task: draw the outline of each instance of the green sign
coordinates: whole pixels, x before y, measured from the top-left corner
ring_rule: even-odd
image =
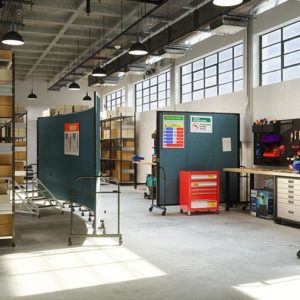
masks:
[[[212,128],[213,123],[212,116],[191,116],[190,121],[190,132],[193,133],[212,133],[213,131],[213,126]]]

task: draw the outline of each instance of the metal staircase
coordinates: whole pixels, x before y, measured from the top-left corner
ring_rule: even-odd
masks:
[[[53,207],[59,209],[63,215],[63,205],[38,178],[34,177],[29,181],[21,185],[15,183],[15,194],[16,204],[15,211],[20,213],[24,213],[40,216],[40,210],[46,208]]]

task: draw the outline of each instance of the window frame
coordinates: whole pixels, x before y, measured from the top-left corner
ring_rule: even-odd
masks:
[[[114,91],[105,95],[105,110],[116,110],[117,107],[121,107],[126,106],[126,88],[121,88],[121,89]],[[112,103],[113,99],[115,102],[115,104],[113,106]],[[120,105],[118,105],[117,100],[120,100]],[[120,92],[120,96],[117,96],[118,92]],[[108,104],[108,100],[110,103],[109,107]],[[108,99],[109,98],[111,99]]]

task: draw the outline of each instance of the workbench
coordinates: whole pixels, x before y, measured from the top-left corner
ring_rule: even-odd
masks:
[[[225,207],[226,211],[229,211],[230,207],[230,177],[230,173],[240,173],[249,174],[250,176],[250,189],[254,189],[254,176],[256,175],[260,175],[273,176],[274,180],[274,185],[276,182],[276,178],[279,177],[285,177],[295,179],[300,179],[300,174],[297,174],[285,169],[277,169],[257,168],[222,168],[225,173]],[[274,198],[275,202],[276,202],[276,197]],[[276,194],[275,192],[274,195]]]

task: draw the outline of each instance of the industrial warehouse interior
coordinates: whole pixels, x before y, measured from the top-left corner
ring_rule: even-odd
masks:
[[[291,0],[0,0],[0,279],[1,299],[187,299],[298,300],[300,291],[300,130],[300,0]]]

